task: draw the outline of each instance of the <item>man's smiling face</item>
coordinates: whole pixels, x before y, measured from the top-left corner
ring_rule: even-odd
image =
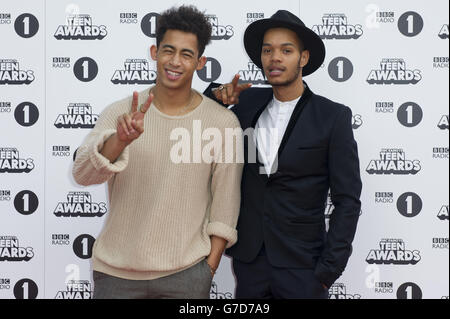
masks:
[[[165,87],[172,89],[191,87],[192,80],[194,72],[203,68],[206,61],[204,57],[199,58],[198,43],[197,38],[195,34],[176,30],[168,30],[158,47],[152,46],[151,53],[153,60],[157,61],[157,67],[158,81]]]

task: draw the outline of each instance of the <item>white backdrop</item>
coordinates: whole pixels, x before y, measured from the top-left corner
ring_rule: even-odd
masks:
[[[156,22],[156,14],[174,5],[193,4],[210,15],[215,28],[215,39],[205,52],[209,59],[205,69],[195,76],[193,86],[201,92],[210,81],[227,82],[239,71],[242,79],[260,85],[263,74],[251,64],[243,48],[243,33],[248,24],[257,19],[270,17],[277,9],[286,9],[298,14],[305,23],[323,37],[327,48],[327,56],[321,69],[305,79],[314,92],[351,107],[354,115],[354,133],[358,143],[363,183],[362,210],[351,258],[344,274],[330,290],[330,298],[449,298],[448,210],[449,193],[448,142],[449,86],[448,57],[448,0],[422,1],[353,0],[339,1],[326,0],[232,1],[224,2],[200,0],[172,1],[131,0],[126,2],[74,0],[1,0],[0,8],[0,298],[90,298],[93,291],[90,259],[92,245],[108,213],[106,186],[80,187],[73,180],[71,173],[74,153],[104,107],[113,102],[151,85],[154,78],[155,63],[150,59],[149,47],[156,42],[152,36]],[[235,283],[229,259],[224,257],[214,280],[210,298],[233,298]],[[128,60],[139,60],[149,71],[136,71],[127,81],[123,71]],[[68,23],[79,26],[70,32]],[[333,213],[330,202],[326,214]]]

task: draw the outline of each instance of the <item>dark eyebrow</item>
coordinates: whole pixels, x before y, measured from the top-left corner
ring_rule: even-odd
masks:
[[[171,49],[175,51],[177,49],[173,46],[168,44],[166,44],[162,46],[164,47],[162,48],[167,48]],[[185,53],[185,52],[192,53],[190,54],[195,55],[194,51],[185,48],[185,49],[180,50]]]

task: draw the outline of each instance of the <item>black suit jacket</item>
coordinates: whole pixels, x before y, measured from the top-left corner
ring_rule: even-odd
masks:
[[[243,170],[241,206],[237,228],[238,232],[238,242],[226,251],[228,255],[243,262],[250,262],[255,259],[264,243],[268,260],[274,266],[279,267],[315,269],[315,274],[321,282],[330,287],[344,270],[352,251],[352,245],[360,212],[361,183],[357,145],[354,139],[352,127],[352,114],[350,108],[314,94],[305,83],[305,91],[294,110],[278,151],[278,170],[269,176],[261,169],[262,165],[249,150],[254,147],[253,138],[244,138],[246,162]],[[273,97],[272,88],[252,88],[242,92],[239,103],[230,109],[238,116],[243,130],[254,128],[261,114]],[[325,228],[325,208],[329,189],[335,208],[330,218],[328,233]],[[219,85],[212,83],[204,93],[213,98],[211,89]]]

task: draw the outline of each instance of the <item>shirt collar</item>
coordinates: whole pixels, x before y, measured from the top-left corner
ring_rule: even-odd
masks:
[[[300,99],[301,97],[301,96],[296,99],[289,101],[283,102],[278,100],[274,94],[273,99],[272,104],[271,102],[271,107],[295,107]]]

